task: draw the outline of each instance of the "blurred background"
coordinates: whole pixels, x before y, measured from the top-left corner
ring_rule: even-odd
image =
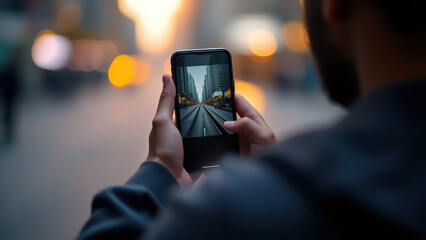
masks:
[[[333,123],[346,113],[340,108],[329,102],[320,88],[313,60],[306,39],[301,17],[301,6],[297,0],[56,0],[0,0],[0,239],[73,239],[89,216],[91,201],[95,193],[105,187],[124,183],[146,157],[148,148],[148,137],[161,88],[161,74],[170,72],[170,56],[176,50],[190,48],[225,47],[232,52],[237,92],[246,97],[264,117],[281,141],[295,134],[317,127]]]

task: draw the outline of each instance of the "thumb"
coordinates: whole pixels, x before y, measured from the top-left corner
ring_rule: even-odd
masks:
[[[244,117],[235,121],[228,121],[224,123],[224,125],[228,130],[236,133],[245,137],[247,137],[250,142],[256,144],[266,144],[270,142],[271,135],[270,131],[267,131],[267,129],[258,124],[254,121],[248,117]],[[272,136],[273,138],[273,133]]]
[[[173,80],[170,75],[163,75],[162,79],[163,83],[163,88],[162,92],[160,96],[159,103],[156,114],[155,118],[159,118],[163,120],[172,120],[175,102],[176,90]]]

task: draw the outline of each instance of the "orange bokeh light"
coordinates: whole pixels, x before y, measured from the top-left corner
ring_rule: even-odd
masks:
[[[235,82],[235,92],[243,96],[260,114],[263,114],[265,109],[266,103],[266,98],[264,93],[262,89],[256,85],[255,84],[236,79]]]
[[[150,65],[145,60],[141,59],[137,56],[131,56],[122,54],[116,57],[112,62],[109,68],[108,73],[109,80],[111,84],[117,87],[125,87],[131,85],[135,86],[140,85],[146,82],[149,77],[151,72]]]
[[[99,41],[92,39],[78,39],[73,41],[73,46],[74,50],[73,54],[72,59],[68,67],[70,70],[77,71],[93,71],[95,70],[103,72],[107,72],[108,68],[113,60],[118,54],[118,48],[115,43],[109,40],[105,40]]]
[[[134,79],[136,75],[136,73],[137,65],[135,61],[131,56],[125,55],[118,55],[113,61],[110,66],[108,73],[109,80],[111,84],[117,87],[124,87],[130,84]]]
[[[150,68],[149,64],[145,61],[141,59],[138,59],[134,58],[136,61],[137,70],[136,68],[136,74],[132,82],[131,81],[131,85],[140,85],[144,83],[148,80],[150,73]]]
[[[265,29],[257,29],[252,32],[249,37],[249,48],[254,55],[261,57],[267,57],[272,55],[276,53],[277,49],[277,41],[274,35],[269,31]]]
[[[36,35],[35,39],[36,39],[43,35],[51,35],[55,34],[55,32],[49,29],[45,29],[41,31]]]
[[[309,47],[306,40],[306,32],[304,27],[302,23],[298,22],[289,22],[284,25],[282,29],[283,39],[283,44],[291,51],[297,53],[303,53],[308,51]]]
[[[99,42],[93,39],[78,39],[73,41],[74,51],[73,57],[71,62],[69,66],[69,69],[77,71],[93,71],[100,66],[103,59],[104,50]]]
[[[80,5],[76,3],[71,3],[63,6],[58,10],[57,15],[57,25],[59,30],[64,31],[69,31],[73,30],[79,26],[81,22],[83,14]]]

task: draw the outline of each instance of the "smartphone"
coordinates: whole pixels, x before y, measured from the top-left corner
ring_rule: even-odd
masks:
[[[239,148],[238,135],[225,129],[224,122],[236,120],[236,113],[234,93],[235,91],[232,66],[231,56],[230,52],[225,49],[195,49],[178,51],[173,54],[171,59],[172,73],[177,91],[175,103],[175,113],[177,126],[181,133],[183,139],[184,153],[184,168],[189,172],[195,172],[220,166],[220,156],[225,153],[230,152],[239,154]]]

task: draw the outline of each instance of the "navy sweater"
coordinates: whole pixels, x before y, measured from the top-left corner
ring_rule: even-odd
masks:
[[[146,162],[125,185],[107,188],[95,196],[92,207],[92,215],[81,231],[79,239],[313,239],[362,239],[373,238],[426,239],[426,80],[418,79],[406,83],[390,86],[360,100],[352,109],[349,115],[335,126],[298,136],[268,150],[255,159],[243,161],[231,156],[224,159],[222,168],[211,173],[207,181],[198,189],[179,189],[171,173],[161,165],[153,162]]]

